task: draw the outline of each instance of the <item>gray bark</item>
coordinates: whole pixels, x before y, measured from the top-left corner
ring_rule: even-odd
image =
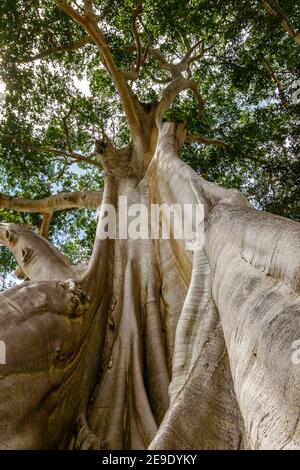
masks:
[[[4,448],[143,449],[241,449],[300,448],[299,413],[300,385],[298,368],[291,361],[293,341],[298,340],[300,332],[299,266],[300,225],[296,222],[255,210],[238,190],[226,190],[204,180],[180,159],[180,146],[185,139],[184,128],[167,123],[160,130],[155,153],[150,163],[135,169],[136,155],[122,160],[101,156],[107,174],[103,202],[117,203],[119,195],[126,195],[129,203],[204,204],[205,243],[201,249],[190,252],[182,240],[101,240],[97,235],[90,263],[81,275],[42,238],[15,227],[2,228],[2,238],[18,258],[25,245],[37,251],[41,265],[48,266],[44,270],[28,257],[26,274],[35,281],[41,271],[46,282],[26,283],[0,295],[0,338],[8,343],[7,365],[1,365],[0,397],[1,409],[0,440]]]

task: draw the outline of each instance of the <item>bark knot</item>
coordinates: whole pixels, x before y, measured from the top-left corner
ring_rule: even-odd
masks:
[[[69,307],[68,312],[71,317],[76,317],[80,316],[88,310],[90,300],[88,295],[76,284],[74,280],[67,280],[66,282],[61,284],[67,289],[67,302]]]

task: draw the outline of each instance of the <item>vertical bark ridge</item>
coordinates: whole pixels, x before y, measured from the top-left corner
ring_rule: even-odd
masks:
[[[162,322],[163,313],[160,308],[160,281],[151,240],[115,240],[113,266],[108,266],[113,272],[113,293],[106,337],[106,342],[101,362],[99,381],[94,393],[95,399],[89,410],[88,420],[91,430],[99,437],[102,448],[118,449],[127,448],[146,448],[152,440],[169,405],[168,392],[169,379]],[[139,202],[149,204],[147,195],[137,188],[135,180],[130,181],[126,180],[125,184],[119,182],[119,195],[128,196],[128,204]]]
[[[299,396],[300,385],[297,367],[292,361],[292,344],[299,338],[300,326],[299,270],[300,262],[299,251],[295,248],[300,245],[300,231],[299,224],[276,216],[251,210],[242,211],[219,206],[212,214],[207,237],[207,247],[214,270],[214,277],[212,286],[214,298],[220,314],[231,365],[236,394],[244,419],[251,447],[255,449],[300,449],[299,420]]]
[[[186,381],[178,395],[171,405],[157,434],[150,446],[150,450],[161,449],[167,450],[182,449],[202,449],[206,450],[229,449],[238,449],[243,447],[244,434],[242,417],[236,401],[226,348],[220,322],[207,334],[207,339]]]

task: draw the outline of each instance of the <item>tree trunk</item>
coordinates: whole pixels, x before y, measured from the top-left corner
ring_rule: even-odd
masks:
[[[103,239],[101,235],[101,211],[94,248],[89,266],[83,275],[49,245],[49,251],[40,249],[41,239],[35,242],[13,227],[3,228],[2,239],[12,250],[31,281],[1,294],[0,339],[6,343],[7,365],[1,365],[0,396],[0,447],[12,449],[43,449],[66,448],[89,449],[240,449],[300,448],[300,382],[299,371],[292,361],[292,343],[300,338],[300,250],[300,227],[298,223],[254,210],[238,190],[226,190],[204,180],[180,159],[180,148],[184,140],[184,127],[165,122],[159,134],[154,155],[152,150],[155,134],[144,150],[133,146],[133,153],[121,159],[105,151],[101,157],[106,176],[102,207],[109,203],[117,207],[121,196],[126,196],[129,204],[188,204],[202,204],[204,208],[204,246],[189,252],[184,240],[171,239]]]

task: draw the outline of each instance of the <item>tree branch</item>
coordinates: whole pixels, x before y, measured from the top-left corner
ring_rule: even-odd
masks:
[[[289,20],[287,15],[284,10],[283,10],[279,4],[278,0],[273,0],[272,2],[265,0],[261,0],[261,3],[265,10],[269,12],[272,16],[277,17],[280,21],[283,28],[290,36],[295,42],[296,44],[300,45],[300,36],[294,29]]]
[[[70,51],[74,51],[83,48],[85,45],[93,43],[92,39],[87,35],[78,41],[74,43],[51,48],[45,51],[30,57],[20,62],[21,63],[28,63],[44,59],[54,54],[59,54]]]
[[[47,212],[42,214],[43,218],[42,223],[40,230],[40,235],[45,238],[48,239],[48,234],[51,221],[51,220],[53,216],[53,212]]]
[[[149,52],[149,48],[150,48],[153,42],[153,36],[151,32],[147,29],[142,20],[141,18],[140,21],[148,37],[148,41],[143,54],[142,61],[142,63],[143,65],[147,57]]]
[[[18,140],[16,137],[9,135],[4,135],[2,136],[19,146],[25,147],[44,153],[51,154],[55,156],[60,156],[65,158],[66,160],[69,159],[74,162],[75,161],[79,161],[84,162],[90,165],[92,165],[102,170],[101,164],[95,160],[92,160],[91,157],[95,155],[92,153],[90,157],[86,157],[78,152],[70,151],[54,148],[33,143],[34,142],[22,141]]]
[[[170,77],[164,78],[166,79],[161,79],[157,78],[150,73],[149,74],[149,75],[153,82],[157,83],[158,84],[167,84],[171,82],[172,80],[172,78]]]
[[[135,40],[136,46],[136,62],[134,66],[133,71],[137,73],[138,75],[142,62],[142,51],[141,40],[140,35],[137,29],[137,20],[138,16],[142,13],[142,4],[140,0],[138,0],[137,3],[134,13],[132,16],[131,21],[131,28],[132,34]]]
[[[265,59],[263,59],[262,62],[272,79],[276,85],[282,102],[284,106],[286,109],[290,109],[290,106],[288,100],[286,99],[285,92],[282,82],[279,80],[273,68],[269,62]]]
[[[139,116],[143,115],[143,112],[140,106],[128,84],[122,72],[120,71],[115,62],[101,30],[98,26],[96,17],[93,11],[91,2],[85,1],[85,16],[80,15],[73,7],[64,0],[56,0],[58,7],[84,28],[87,33],[97,46],[102,57],[104,64],[116,86],[118,92],[120,96],[131,132],[138,138],[140,138],[142,129]]]
[[[98,192],[82,191],[76,191],[78,192],[62,193],[42,199],[36,200],[14,198],[0,193],[0,208],[4,208],[14,210],[18,212],[28,212],[32,213],[37,212],[42,213],[43,218],[40,230],[40,236],[47,239],[49,228],[53,214],[56,211],[75,208],[96,209],[100,207],[102,200],[102,193]],[[13,252],[19,264],[15,274],[22,279],[27,276],[32,279],[32,273],[26,270],[26,262],[25,265],[25,271],[24,268],[24,264],[23,253],[20,254],[20,249]],[[10,247],[4,237],[2,235],[2,240],[6,246]],[[17,230],[25,230],[24,228]],[[30,248],[30,252],[32,252],[32,248]],[[28,252],[27,247],[25,251]],[[24,233],[22,232],[23,236],[24,239]]]
[[[192,134],[193,135],[187,135],[185,139],[185,143],[191,143],[196,142],[201,143],[205,145],[213,145],[220,146],[226,148],[229,146],[225,141],[219,139],[215,139],[211,138],[205,136]]]
[[[69,129],[68,122],[68,120],[74,110],[75,100],[73,99],[69,110],[67,114],[63,117],[63,122],[65,138],[66,144],[69,152],[72,153],[73,150],[72,147]]]
[[[138,79],[139,75],[137,71],[132,71],[128,70],[130,71],[123,71],[121,72],[125,80],[134,81]]]
[[[39,152],[51,154],[71,159],[74,161],[80,161],[94,166],[101,169],[102,168],[101,164],[96,161],[84,156],[77,152],[71,151],[65,151],[63,150],[50,147],[35,145],[37,144],[27,143],[22,145],[26,145],[30,148]]]
[[[156,122],[158,127],[160,129],[163,118],[165,112],[176,98],[183,90],[190,89],[195,95],[197,99],[199,106],[201,115],[203,112],[205,107],[205,103],[198,86],[196,82],[184,78],[181,76],[176,78],[167,86],[163,92],[161,100],[157,108],[156,113]]]
[[[29,279],[42,281],[43,280],[57,280],[74,279],[78,276],[76,267],[72,265],[68,259],[64,256],[51,244],[47,240],[36,233],[17,224],[0,224],[0,243],[8,247],[16,259],[22,271]]]
[[[205,52],[204,43],[202,40],[200,40],[188,49],[184,57],[180,63],[183,68],[186,69],[190,63],[200,59],[202,58]],[[200,45],[200,52],[192,57],[192,54]]]
[[[149,47],[149,54],[159,62],[162,68],[171,74],[173,78],[183,77],[182,73],[188,70],[191,63],[203,57],[205,50],[203,41],[198,41],[196,44],[189,48],[184,57],[180,62],[176,63],[172,63],[168,62],[160,51],[152,47]],[[201,44],[201,50],[199,54],[192,56],[192,54]]]
[[[201,143],[205,145],[214,145],[219,146],[225,148],[229,148],[229,144],[222,140],[218,139],[209,138],[205,136],[192,134],[191,135],[187,135],[185,138],[185,143],[189,144],[190,143],[197,142]],[[250,155],[246,155],[242,157],[247,160],[248,160],[260,165],[268,165],[267,161]]]
[[[49,215],[56,211],[75,208],[96,209],[101,205],[102,197],[102,192],[79,191],[66,193],[65,192],[46,198],[37,200],[13,198],[13,197],[0,193],[0,208],[11,209],[20,212],[40,213]]]
[[[172,64],[167,61],[163,55],[158,49],[151,47],[149,47],[149,54],[158,61],[162,68],[167,71],[171,73],[173,77],[177,77],[179,72],[180,73],[182,72],[180,71],[179,71],[177,65],[179,64]]]

